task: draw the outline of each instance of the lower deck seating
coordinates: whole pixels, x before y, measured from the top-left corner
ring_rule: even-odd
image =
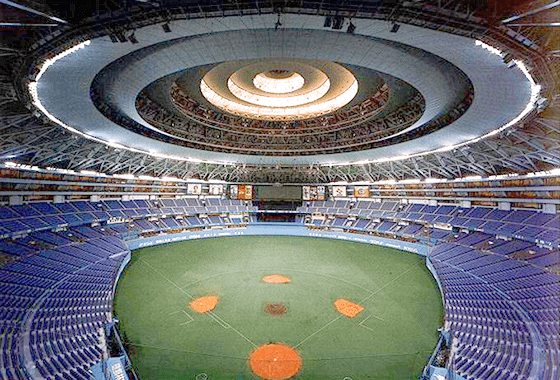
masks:
[[[314,228],[331,228],[410,240],[431,245],[430,259],[441,281],[445,298],[445,327],[453,333],[458,346],[450,365],[468,379],[525,379],[539,367],[535,359],[543,350],[543,380],[557,380],[560,361],[560,289],[558,271],[560,253],[550,243],[546,249],[527,237],[557,231],[553,223],[558,217],[545,217],[536,213],[499,213],[476,208],[466,212],[450,206],[400,205],[394,202],[359,202],[363,209],[351,208],[350,202],[328,202],[319,207],[335,212],[326,218],[312,219],[310,214],[317,210],[312,206],[296,217],[296,224],[310,221]],[[137,238],[142,233],[158,233],[186,228],[207,228],[234,223],[257,223],[256,215],[228,217],[207,212],[208,208],[231,207],[247,209],[244,205],[222,200],[211,201],[208,207],[192,200],[167,200],[161,203],[142,201],[117,201],[94,205],[89,202],[73,202],[71,206],[38,206],[36,210],[21,209],[4,212],[11,221],[20,221],[22,213],[33,213],[32,219],[58,210],[61,217],[70,217],[72,207],[76,215],[91,214],[91,219],[81,217],[80,225],[71,225],[68,230],[55,232],[42,227],[19,238],[6,237],[0,241],[0,252],[13,258],[0,268],[0,380],[32,379],[89,379],[88,368],[102,357],[105,350],[103,324],[111,317],[113,283],[127,249],[124,240],[129,234]],[[455,219],[460,223],[471,220],[481,227],[493,220],[491,231],[454,232],[430,227],[430,223],[449,222]],[[504,224],[528,223],[532,220],[544,221],[545,226],[528,225],[514,231],[525,231],[525,235],[497,238],[494,233],[501,231]],[[131,211],[134,219],[92,227],[88,225],[96,215],[101,218],[118,211],[121,217]],[[197,209],[206,216],[185,212],[187,208]],[[552,235],[548,241],[556,241]]]
[[[454,370],[468,379],[526,379],[537,364],[534,360],[535,351],[544,353],[541,364],[544,372],[536,378],[547,380],[557,379],[560,350],[560,277],[513,256],[505,256],[502,251],[481,250],[456,243],[441,243],[435,247],[430,256],[442,284],[445,297],[445,328],[452,332],[458,345],[451,364]],[[470,237],[457,242],[478,241]],[[506,246],[512,242],[501,245]]]
[[[0,268],[0,287],[3,295],[0,299],[0,315],[2,350],[2,358],[0,362],[0,379],[7,380],[32,379],[90,379],[89,368],[101,360],[106,350],[104,323],[112,318],[113,285],[122,261],[129,250],[118,236],[108,235],[100,228],[81,227],[73,232],[83,238],[79,241],[66,240],[63,233],[48,232],[50,244],[60,243],[50,249],[40,249]],[[36,239],[47,237],[42,231]]]

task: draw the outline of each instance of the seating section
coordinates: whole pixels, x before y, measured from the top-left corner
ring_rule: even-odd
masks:
[[[560,247],[560,214],[546,214],[525,210],[506,211],[480,207],[464,208],[448,205],[435,206],[415,204],[402,204],[392,201],[377,202],[370,200],[361,200],[352,205],[347,201],[320,201],[310,202],[306,205],[298,208],[299,213],[308,214],[318,213],[333,216],[350,216],[368,220],[375,219],[392,219],[409,222],[420,223],[444,224],[468,230],[479,231],[556,247]]]
[[[201,213],[237,213],[255,211],[256,207],[246,205],[242,200],[228,200],[216,198],[210,198],[204,201],[194,198],[187,199],[143,200],[120,201],[116,200],[106,200],[99,202],[77,201],[59,204],[54,204],[46,202],[31,203],[23,206],[0,207],[0,238],[10,237],[41,230],[48,230],[59,227],[76,226],[96,222],[105,222],[116,219],[158,217],[164,215],[172,216],[179,215],[195,215]]]
[[[20,254],[19,259],[8,263],[0,268],[0,319],[2,350],[0,365],[0,378],[7,380],[30,379],[90,379],[89,368],[95,363],[99,362],[106,351],[104,324],[112,318],[113,285],[122,261],[128,251],[120,237],[109,234],[99,227],[95,228],[82,226],[63,232],[40,231],[14,241],[2,241],[2,249]]]
[[[317,227],[333,226],[361,233],[371,233],[389,237],[411,238],[434,247],[429,256],[443,286],[445,309],[445,329],[453,333],[457,345],[450,364],[453,370],[467,379],[501,380],[506,379],[527,379],[532,370],[537,371],[540,364],[545,372],[536,375],[539,379],[550,380],[559,378],[560,354],[560,252],[558,247],[560,228],[558,216],[523,210],[507,211],[482,208],[463,209],[454,206],[402,205],[392,202],[358,201],[353,207],[335,208],[332,201],[313,202],[299,208],[310,225]],[[459,227],[469,233],[433,228],[438,223]],[[312,218],[313,213],[327,214],[327,218]],[[540,352],[544,353],[541,362],[536,362]]]
[[[544,257],[551,255],[559,255],[559,251],[538,252],[531,259],[518,253],[531,249],[525,241],[500,241],[484,234],[459,234],[450,242],[443,242],[435,246],[429,257],[439,276],[445,295],[445,328],[452,332],[458,344],[452,365],[454,370],[468,379],[527,379],[536,363],[534,359],[535,350],[544,353],[541,364],[545,369],[543,375],[535,378],[547,380],[557,379],[560,374],[557,369],[560,364],[560,276],[544,270],[542,266],[535,265],[535,256]]]
[[[542,380],[558,379],[560,360],[560,281],[559,216],[523,210],[506,211],[483,208],[464,209],[449,205],[435,206],[364,200],[354,203],[346,200],[311,202],[299,208],[296,223],[315,228],[330,228],[419,242],[432,246],[429,258],[441,281],[445,305],[445,328],[453,333],[455,343],[451,363],[454,370],[468,379],[525,379],[542,365]],[[124,240],[146,234],[257,222],[254,208],[236,200],[189,198],[127,201],[107,200],[99,202],[78,201],[60,204],[42,203],[0,208],[0,252],[5,260],[0,269],[0,341],[2,348],[0,359],[0,379],[90,379],[89,368],[101,359],[106,351],[104,325],[112,316],[113,285],[122,262],[128,251]],[[460,227],[461,232],[451,231],[448,226]],[[324,214],[321,218],[313,218],[316,213]]]

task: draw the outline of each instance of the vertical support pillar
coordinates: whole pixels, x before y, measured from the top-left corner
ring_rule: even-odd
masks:
[[[511,203],[509,202],[499,202],[498,204],[498,208],[499,210],[510,211],[511,209]]]
[[[11,195],[9,198],[9,204],[10,206],[17,205],[22,205],[23,203],[23,196],[17,195]]]
[[[544,213],[551,214],[556,214],[556,205],[554,204],[543,204],[542,208],[542,212]]]

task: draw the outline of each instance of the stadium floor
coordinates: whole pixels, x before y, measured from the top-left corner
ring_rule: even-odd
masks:
[[[268,342],[283,342],[298,350],[304,364],[297,379],[418,379],[423,366],[435,347],[442,316],[442,300],[436,285],[421,256],[388,248],[341,241],[310,238],[254,236],[220,238],[190,241],[142,249],[134,252],[130,263],[119,282],[115,299],[115,314],[119,317],[121,336],[128,342],[131,359],[140,380],[198,378],[246,380],[254,378],[247,359],[253,349]],[[198,314],[188,306],[193,297],[216,295],[220,301],[212,313]],[[339,297],[363,305],[366,309],[353,318],[348,318],[337,312],[333,304]],[[264,311],[267,303],[284,303],[287,313],[275,317]],[[263,276],[281,274],[292,279],[288,284],[264,283]]]

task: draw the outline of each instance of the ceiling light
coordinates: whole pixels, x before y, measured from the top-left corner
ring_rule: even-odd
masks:
[[[299,89],[303,86],[305,81],[303,77],[299,74],[294,72],[289,77],[283,78],[272,78],[268,76],[264,73],[257,74],[253,80],[253,83],[255,87],[265,92],[278,94],[283,93],[287,93],[292,92]]]

